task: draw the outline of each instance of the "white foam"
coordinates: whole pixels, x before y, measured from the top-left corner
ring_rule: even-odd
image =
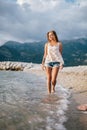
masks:
[[[61,124],[55,124],[55,130],[66,130],[66,128]]]
[[[69,102],[68,99],[70,95],[69,92],[69,90],[64,88],[63,86],[59,85],[57,85],[57,88],[58,94],[60,98],[56,103],[56,111],[55,109],[52,113],[52,104],[49,104],[49,108],[50,112],[49,110],[49,116],[47,116],[46,121],[47,123],[46,130],[54,130],[52,129],[57,130],[66,130],[65,125],[64,127],[64,122],[68,121],[67,120],[67,118],[65,114],[68,109]]]

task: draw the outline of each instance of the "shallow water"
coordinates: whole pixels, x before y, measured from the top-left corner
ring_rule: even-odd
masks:
[[[69,94],[68,90],[67,90],[60,85],[57,85],[56,88],[56,92],[57,93],[48,95],[47,93],[46,82],[45,76],[40,76],[33,73],[18,72],[10,71],[0,71],[0,130],[66,130],[66,129],[63,123],[67,121],[67,117],[65,116],[66,110],[67,112],[69,102],[68,100]]]

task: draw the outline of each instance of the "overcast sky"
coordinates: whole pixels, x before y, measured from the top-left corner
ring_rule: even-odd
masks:
[[[68,39],[78,38],[83,37],[87,37],[87,0],[0,0],[0,45],[4,43],[6,41],[10,40],[22,42],[34,41],[45,40],[46,38],[46,33],[51,30],[55,30],[57,32],[59,39],[59,40]]]

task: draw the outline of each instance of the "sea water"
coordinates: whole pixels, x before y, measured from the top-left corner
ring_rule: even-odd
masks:
[[[69,95],[69,91],[62,86],[58,84],[56,86],[56,92],[51,94],[47,94],[46,79],[47,78],[43,75],[41,75],[29,72],[28,73],[21,71],[22,72],[16,71],[0,71],[0,130],[66,130],[64,123],[67,121],[66,112],[68,110],[68,106],[69,102],[68,99]]]

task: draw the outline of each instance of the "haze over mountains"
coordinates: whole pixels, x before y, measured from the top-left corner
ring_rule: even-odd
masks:
[[[14,41],[9,41],[7,42],[1,46],[0,47],[0,61],[11,61],[28,62],[37,63],[41,63],[44,51],[44,47],[45,41],[36,42],[28,43],[22,43],[24,44]],[[83,65],[87,65],[87,38],[79,38],[81,39],[67,40],[62,41],[63,45],[63,57],[65,62],[65,66],[72,66]]]

